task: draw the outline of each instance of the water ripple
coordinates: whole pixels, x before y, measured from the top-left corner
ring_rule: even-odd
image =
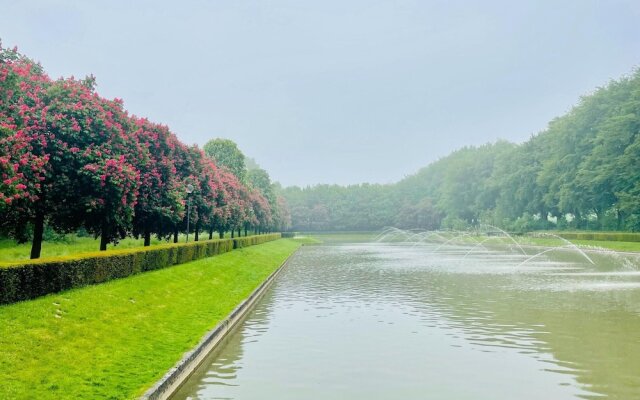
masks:
[[[418,246],[394,243],[370,243],[306,247],[297,255],[217,356],[186,384],[176,398],[227,399],[275,398],[280,399],[420,399],[428,392],[436,398],[477,399],[602,398],[640,398],[640,272],[619,258],[593,254],[594,266],[577,255],[550,252],[522,264],[530,255],[496,250],[454,246],[437,249],[427,244]]]

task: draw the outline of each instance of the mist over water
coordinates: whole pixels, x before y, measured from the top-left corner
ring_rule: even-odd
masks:
[[[505,399],[636,398],[640,393],[640,275],[635,257],[628,256],[626,262],[606,254],[591,254],[593,265],[576,252],[547,253],[520,265],[531,256],[499,247],[470,252],[474,244],[441,246],[436,243],[337,243],[302,248],[239,329],[180,391],[176,398],[201,399],[249,399],[260,398],[295,399],[381,399],[398,398]]]

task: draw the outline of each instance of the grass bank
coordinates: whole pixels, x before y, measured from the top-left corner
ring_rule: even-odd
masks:
[[[306,233],[299,234],[313,238],[321,242],[329,244],[336,243],[356,243],[373,241],[379,234],[379,232],[316,232]],[[636,242],[605,240],[589,240],[571,239],[570,242],[580,247],[588,249],[596,247],[618,251],[633,252],[640,252],[640,242]],[[526,235],[524,236],[514,236],[514,240],[523,245],[529,245],[551,247],[561,247],[567,245],[563,240],[551,237],[537,237]],[[462,236],[455,240],[456,243],[467,243],[473,245],[488,238],[487,236]],[[508,238],[499,239],[497,236],[495,241],[490,241],[486,243],[487,247],[501,241],[507,244],[513,243]],[[564,232],[550,232],[554,234],[560,234]]]
[[[581,240],[573,239],[568,241],[572,244],[584,249],[588,250],[600,248],[617,251],[628,252],[640,252],[640,242],[634,242],[611,241],[591,240]],[[482,243],[486,247],[504,245],[512,246],[513,242],[508,238],[503,236],[495,236],[491,237],[485,236],[462,236],[451,243],[458,244],[463,243],[472,246],[478,245],[478,243]],[[569,244],[560,238],[548,237],[520,236],[514,236],[513,239],[521,245],[525,245],[546,247],[563,247]]]
[[[209,258],[98,285],[46,296],[38,299],[0,307],[0,399],[125,399],[138,397],[180,359],[183,354],[197,344],[202,335],[222,319],[289,256],[300,245],[296,240],[282,239]]]
[[[609,241],[597,240],[585,240],[571,239],[570,242],[582,248],[591,249],[597,247],[618,251],[633,252],[640,252],[640,242]],[[519,238],[519,242],[526,244],[549,247],[560,247],[566,245],[567,243],[559,239],[551,238],[525,236],[527,237]]]
[[[74,234],[64,235],[64,238],[57,241],[43,241],[42,248],[41,258],[47,258],[69,256],[85,253],[98,252],[100,240],[89,237],[79,237]],[[11,262],[30,259],[31,242],[19,244],[14,240],[8,239],[0,239],[0,262]],[[142,248],[144,243],[144,239],[125,238],[116,245],[108,245],[107,251],[137,248]],[[151,246],[173,243],[173,241],[160,240],[155,237],[151,239]],[[185,235],[180,235],[179,242],[184,243],[186,239]],[[201,235],[201,240],[208,239],[208,235]],[[213,238],[217,239],[219,234],[215,233]],[[190,242],[193,241],[193,235],[190,235]],[[231,238],[228,233],[224,238]]]
[[[373,241],[378,236],[380,232],[376,231],[370,232],[306,232],[299,234],[314,238],[322,243],[332,244],[337,243],[364,243]]]

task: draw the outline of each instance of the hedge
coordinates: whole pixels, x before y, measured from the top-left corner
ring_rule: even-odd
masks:
[[[264,235],[203,241],[189,243],[160,245],[152,247],[83,254],[78,256],[53,258],[0,265],[0,305],[31,299],[48,294],[125,277],[147,271],[159,269],[227,252],[233,249],[262,243],[281,238],[279,233]]]
[[[640,233],[620,232],[562,232],[557,235],[569,240],[588,240],[611,241],[634,242],[640,242]]]
[[[233,249],[240,248],[263,243],[281,238],[281,233],[272,233],[270,234],[266,234],[251,236],[241,237],[233,239],[234,243]]]

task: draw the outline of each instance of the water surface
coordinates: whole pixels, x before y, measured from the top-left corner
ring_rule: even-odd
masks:
[[[182,399],[530,399],[629,399],[640,398],[640,275],[635,260],[607,254],[593,255],[595,266],[575,252],[551,252],[521,264],[531,256],[505,249],[470,251],[470,247],[402,244],[363,243],[302,247],[240,327],[182,388],[175,398]]]

